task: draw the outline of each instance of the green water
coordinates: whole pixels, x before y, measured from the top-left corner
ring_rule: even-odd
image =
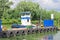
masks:
[[[42,33],[38,33],[26,35],[22,35],[14,37],[6,38],[0,38],[0,40],[60,40],[60,31],[56,31],[58,32],[55,31],[53,32],[48,32]]]

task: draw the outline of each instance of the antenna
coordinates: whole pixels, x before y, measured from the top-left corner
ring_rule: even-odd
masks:
[[[41,26],[42,16],[42,12],[41,10],[40,17],[40,24]],[[42,11],[42,8],[41,9]]]

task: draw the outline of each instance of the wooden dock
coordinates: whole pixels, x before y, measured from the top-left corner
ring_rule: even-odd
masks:
[[[31,29],[23,28],[13,28],[10,30],[8,30],[0,32],[0,37],[11,37],[21,35],[29,34],[38,33],[39,31],[39,33],[53,31],[51,32],[56,31],[57,31],[57,28],[56,27],[52,27],[50,28],[29,28]]]

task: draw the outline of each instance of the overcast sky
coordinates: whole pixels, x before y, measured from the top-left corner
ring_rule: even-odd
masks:
[[[60,11],[60,0],[33,0],[31,1],[39,3],[41,7],[49,10],[53,9],[59,11]],[[20,0],[12,0],[14,3],[14,8],[16,6],[19,1],[22,1]],[[13,6],[12,5],[12,7],[13,7]]]

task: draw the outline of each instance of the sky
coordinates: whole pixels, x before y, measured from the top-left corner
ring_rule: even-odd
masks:
[[[31,1],[39,3],[40,6],[45,9],[49,10],[53,10],[60,11],[60,0],[33,0]],[[16,5],[20,2],[18,1],[23,1],[21,0],[11,0],[14,2],[14,6],[10,6],[12,7],[16,7]]]
[[[49,9],[53,9],[59,11],[60,9],[60,0],[40,0],[38,1],[39,3],[42,7],[42,8]]]

